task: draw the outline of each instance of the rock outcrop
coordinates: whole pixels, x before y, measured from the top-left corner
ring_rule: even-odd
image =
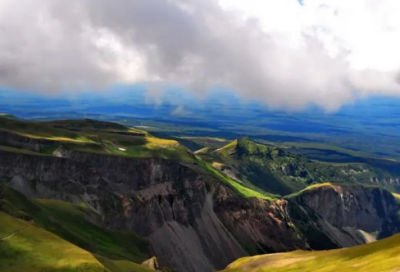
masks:
[[[399,206],[392,194],[385,190],[375,187],[367,187],[356,185],[348,185],[342,186],[332,185],[328,185],[309,190],[306,190],[292,199],[305,213],[315,217],[314,221],[319,225],[320,229],[330,237],[332,241],[340,247],[347,247],[369,242],[384,238],[400,231],[400,226],[398,216]]]

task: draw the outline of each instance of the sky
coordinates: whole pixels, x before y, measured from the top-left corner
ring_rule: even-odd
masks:
[[[332,112],[359,99],[371,96],[400,96],[400,15],[400,1],[396,0],[152,0],[68,0],[0,0],[0,87],[36,92],[53,93],[84,90],[111,90],[110,86],[117,84],[145,84],[153,96],[161,95],[163,89],[173,85],[183,86],[185,90],[198,94],[212,88],[223,87],[236,93],[244,99],[256,100],[271,108],[291,110],[300,110],[310,105],[318,106],[328,112]]]

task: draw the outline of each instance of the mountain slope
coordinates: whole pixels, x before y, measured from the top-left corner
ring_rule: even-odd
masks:
[[[272,145],[265,145],[254,142],[246,138],[241,138],[230,143],[218,149],[205,149],[199,150],[196,154],[233,178],[241,182],[246,186],[255,186],[261,189],[274,194],[284,195],[301,190],[311,184],[328,182],[376,185],[381,185],[393,190],[397,188],[399,181],[395,170],[392,175],[385,169],[380,169],[372,167],[365,163],[329,163],[313,161],[302,155],[291,153],[285,150]],[[389,174],[391,182],[387,183],[379,183],[379,177],[384,173],[386,177]]]
[[[112,260],[102,256],[94,255],[65,240],[54,234],[25,221],[8,215],[0,211],[0,271],[21,272],[19,271],[34,272],[52,271],[67,272],[77,271],[94,272],[130,272],[134,271],[141,272],[152,271],[141,265],[128,261]]]
[[[34,201],[26,199],[23,195],[9,187],[0,185],[0,240],[0,267],[7,268],[11,271],[103,271],[111,265],[117,268],[108,270],[113,272],[124,271],[147,271],[145,267],[139,265],[150,256],[149,243],[132,233],[122,233],[106,231],[95,222],[100,219],[98,214],[88,208],[72,205],[66,202],[51,200],[40,200]]]
[[[400,234],[395,236],[369,244],[355,247],[337,250],[308,252],[304,251],[298,251],[287,253],[264,255],[239,259],[230,265],[223,271],[230,272],[265,272],[269,271],[280,272],[298,271],[305,272],[332,272],[341,271],[345,272],[349,271],[376,272],[374,271],[385,272],[390,272],[399,271],[400,267]]]
[[[162,263],[178,272],[201,272],[221,269],[238,258],[249,255],[305,249],[331,249],[366,243],[398,232],[400,228],[394,219],[398,211],[398,205],[394,197],[388,191],[373,187],[339,185],[313,188],[305,192],[283,198],[269,194],[248,182],[232,177],[231,173],[224,173],[188,152],[190,160],[172,154],[180,153],[175,148],[167,157],[160,156],[160,149],[168,149],[170,145],[162,146],[163,139],[156,138],[158,148],[157,153],[138,156],[108,152],[104,149],[96,153],[87,141],[78,148],[71,147],[64,138],[77,140],[77,134],[95,142],[94,145],[104,148],[99,139],[116,144],[121,144],[121,136],[146,141],[149,135],[139,136],[121,128],[115,134],[116,125],[97,121],[75,120],[49,124],[20,122],[7,130],[7,150],[0,150],[0,182],[16,189],[30,200],[6,190],[2,197],[6,200],[4,210],[16,217],[34,221],[36,225],[98,256],[98,260],[108,264],[118,260],[121,265],[126,261],[141,263],[144,257],[139,253],[147,253],[144,241],[131,233],[133,231],[150,242],[152,251]],[[241,147],[237,144],[211,154],[236,163],[242,163],[241,158],[246,159],[270,163],[271,158],[286,163],[287,157],[297,163],[297,156],[279,156],[280,151],[252,145]],[[317,208],[330,205],[335,208],[324,214]],[[47,142],[56,143],[56,149],[47,152]],[[363,215],[362,220],[353,221],[357,214]],[[139,146],[148,150],[148,146],[142,141]],[[60,200],[75,204],[66,204]]]

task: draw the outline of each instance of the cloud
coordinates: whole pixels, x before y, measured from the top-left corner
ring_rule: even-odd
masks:
[[[151,85],[180,84],[195,92],[200,92],[208,88],[218,86],[229,87],[247,99],[255,99],[275,108],[300,109],[310,104],[315,104],[331,111],[360,97],[375,94],[400,95],[399,75],[400,61],[397,51],[400,46],[400,3],[396,0],[364,0],[302,0],[259,0],[75,0],[65,1],[43,0],[0,0],[0,85],[23,89],[55,91],[103,87],[117,83],[147,83]]]
[[[191,113],[189,113],[189,112],[185,110],[184,106],[181,105],[177,107],[172,111],[171,110],[171,115],[181,116],[185,116]]]

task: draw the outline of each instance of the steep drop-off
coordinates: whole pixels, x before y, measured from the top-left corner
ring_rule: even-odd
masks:
[[[162,263],[178,272],[202,272],[220,269],[240,257],[256,254],[289,251],[299,249],[331,249],[366,243],[398,232],[400,228],[397,218],[398,206],[392,194],[384,190],[359,186],[333,185],[314,186],[296,194],[281,198],[259,190],[249,181],[245,184],[226,175],[196,157],[174,141],[157,138],[134,129],[91,120],[71,120],[42,124],[8,120],[0,131],[0,183],[9,185],[31,199],[63,200],[80,206],[99,215],[96,224],[109,231],[133,231],[151,242],[152,251]],[[268,174],[258,181],[269,186],[289,185],[290,192],[299,184],[301,189],[307,185],[304,175],[311,175],[307,167],[314,164],[306,158],[287,153],[279,149],[262,146],[241,139],[236,145],[229,145],[220,151],[221,155],[231,159],[242,168],[257,162],[257,167]],[[271,164],[277,172],[271,172]]]
[[[164,263],[176,271],[190,271],[201,272],[221,269],[236,259],[251,254],[287,251],[298,249],[327,249],[365,243],[378,238],[398,232],[399,226],[395,216],[398,208],[393,196],[386,191],[374,188],[344,186],[338,187],[327,186],[305,191],[297,195],[275,201],[252,198],[244,198],[239,195],[226,184],[215,179],[195,163],[181,163],[174,161],[155,158],[138,159],[58,149],[54,152],[54,156],[46,156],[0,151],[0,176],[1,182],[12,186],[30,198],[60,199],[74,203],[87,205],[102,215],[102,224],[110,230],[132,230],[150,241],[155,255]],[[339,207],[335,209],[322,209],[328,207]],[[339,213],[340,209],[345,209],[346,213]]]

